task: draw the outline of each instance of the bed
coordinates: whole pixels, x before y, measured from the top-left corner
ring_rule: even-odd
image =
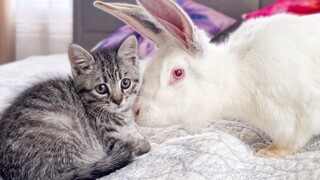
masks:
[[[150,152],[135,159],[133,163],[101,179],[134,179],[195,179],[199,180],[204,179],[320,179],[320,136],[315,136],[302,151],[295,155],[292,155],[285,158],[259,158],[254,155],[256,151],[269,145],[271,140],[261,131],[237,119],[218,119],[212,121],[204,126],[197,132],[190,132],[179,125],[165,128],[142,128],[142,131],[152,144],[152,148]],[[31,57],[20,61],[0,66],[0,113],[10,102],[15,96],[33,83],[52,77],[61,76],[68,76],[71,72],[66,53],[58,55],[42,56]],[[107,36],[122,24],[119,22],[105,29],[104,25],[95,26],[95,21],[89,22],[90,18],[84,16],[88,15],[91,17],[100,13],[88,6],[91,0],[85,1],[75,0],[75,37],[74,41],[89,49],[94,46],[96,42]],[[237,17],[242,13],[258,8],[268,2],[264,1],[240,0],[232,5],[233,0],[221,1],[223,0],[211,1],[202,1],[217,7],[226,13],[231,11],[230,16]],[[107,15],[102,13],[96,19],[112,18]],[[239,7],[236,13],[231,10],[235,8],[228,9],[229,6]],[[142,61],[141,68],[143,70],[145,61]],[[111,21],[116,21],[113,17]]]
[[[284,158],[260,158],[253,156],[258,149],[266,147],[270,143],[270,139],[261,131],[249,125],[238,120],[232,120],[218,119],[206,124],[199,132],[190,132],[182,127],[176,126],[165,128],[141,128],[145,136],[149,139],[152,144],[152,148],[151,152],[137,158],[133,163],[122,169],[121,169],[102,179],[191,179],[271,179],[320,179],[320,136],[314,137],[310,142],[300,153]],[[66,53],[58,55],[31,57],[21,61],[5,65],[0,66],[0,113],[18,93],[22,91],[33,83],[49,78],[47,77],[68,76],[71,72]],[[144,65],[143,61],[140,65]]]

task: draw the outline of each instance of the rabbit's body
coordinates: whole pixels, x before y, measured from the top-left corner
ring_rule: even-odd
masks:
[[[146,70],[139,102],[139,109],[138,124],[146,126],[164,126],[181,123],[193,129],[198,128],[207,121],[218,118],[238,118],[247,121],[266,132],[273,140],[273,144],[269,147],[258,152],[260,156],[283,156],[294,153],[302,148],[313,135],[320,132],[320,15],[313,15],[301,17],[290,15],[281,15],[253,20],[244,23],[225,43],[218,45],[210,44],[208,38],[199,30],[195,27],[185,13],[171,0],[137,0],[146,9],[141,10],[139,6],[97,3],[96,5],[125,21],[141,33],[156,42],[160,48]],[[150,22],[153,26],[146,25],[146,21]],[[154,26],[163,31],[155,31]],[[150,14],[145,14],[145,10]]]
[[[232,35],[226,44],[216,47],[211,47],[213,53],[213,49],[219,49],[213,54],[219,54],[219,56],[211,55],[212,62],[206,64],[211,68],[205,71],[209,72],[207,76],[220,91],[214,93],[216,97],[208,98],[215,107],[211,107],[212,112],[218,112],[211,117],[221,118],[222,117],[236,117],[249,122],[266,132],[273,139],[273,143],[285,148],[291,153],[296,151],[303,147],[308,140],[314,135],[320,133],[320,20],[320,15],[314,16],[299,17],[288,15],[280,15],[268,18],[252,20],[244,24]],[[214,111],[220,108],[220,112]]]

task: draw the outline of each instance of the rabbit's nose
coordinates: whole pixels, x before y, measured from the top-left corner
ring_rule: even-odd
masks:
[[[141,106],[141,102],[139,100],[135,105],[133,111],[134,109],[135,116],[138,117],[140,113]]]
[[[136,109],[135,111],[135,115],[136,117],[139,116],[140,110],[141,109]]]
[[[138,110],[134,110],[135,117],[134,120],[137,124],[138,121],[138,117],[140,112],[140,109],[136,109]]]

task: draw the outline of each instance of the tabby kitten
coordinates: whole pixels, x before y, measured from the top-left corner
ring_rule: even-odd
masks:
[[[117,49],[96,50],[90,53],[76,45],[71,45],[69,49],[69,58],[72,66],[73,78],[63,79],[57,78],[35,85],[24,92],[14,100],[11,106],[6,109],[0,121],[0,175],[5,179],[94,179],[108,174],[130,163],[135,155],[139,155],[149,151],[150,145],[138,131],[135,126],[132,108],[140,86],[137,54],[137,39],[132,35]]]

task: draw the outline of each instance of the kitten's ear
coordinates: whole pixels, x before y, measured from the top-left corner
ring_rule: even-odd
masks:
[[[69,46],[69,50],[68,52],[69,56],[69,60],[71,64],[73,75],[76,77],[82,74],[88,74],[92,72],[93,70],[94,64],[94,60],[91,54],[81,47],[75,44],[73,44]]]
[[[118,51],[118,55],[122,60],[129,61],[135,65],[138,65],[137,50],[138,45],[136,37],[133,35],[125,39],[125,40],[121,45]]]

